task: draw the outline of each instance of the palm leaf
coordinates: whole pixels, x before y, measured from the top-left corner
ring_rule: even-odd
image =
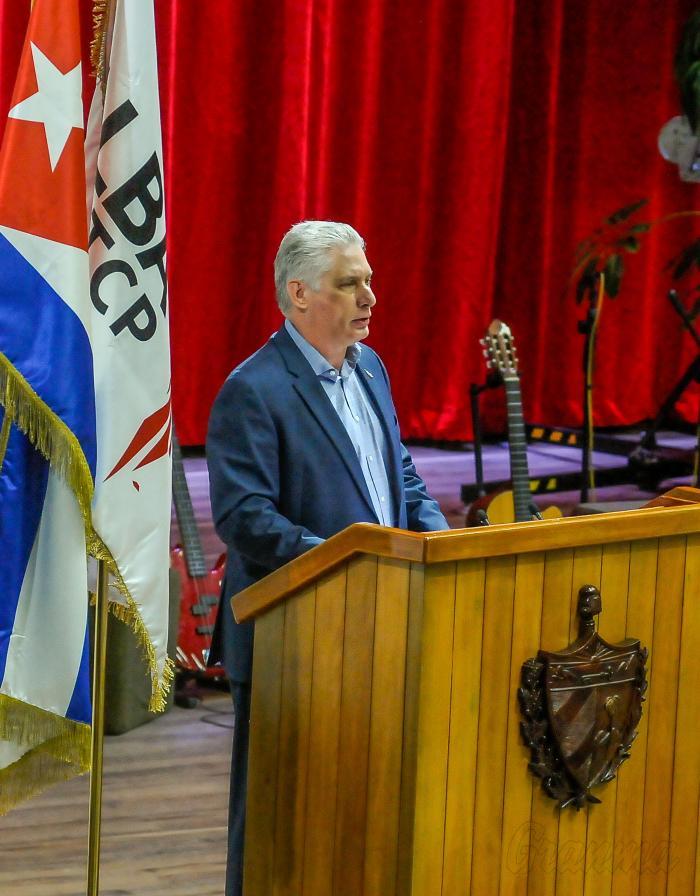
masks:
[[[605,220],[605,223],[611,226],[614,226],[626,220],[649,201],[647,198],[643,198],[633,203],[623,207],[616,211]]]

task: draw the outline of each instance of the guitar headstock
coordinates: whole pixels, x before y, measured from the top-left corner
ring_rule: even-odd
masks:
[[[481,343],[484,347],[484,355],[487,360],[487,367],[491,370],[498,372],[505,379],[518,379],[518,360],[514,342],[509,326],[496,318],[489,326]]]

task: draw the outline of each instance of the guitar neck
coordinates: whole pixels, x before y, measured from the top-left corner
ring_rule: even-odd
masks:
[[[207,574],[207,569],[184,470],[184,466],[179,445],[173,432],[172,446],[173,450],[172,479],[173,489],[173,499],[182,540],[182,545],[189,575],[194,578],[201,578]]]
[[[526,434],[523,416],[520,383],[518,377],[504,377],[509,441],[511,476],[516,522],[528,521],[533,517],[530,510],[531,498],[528,467]]]

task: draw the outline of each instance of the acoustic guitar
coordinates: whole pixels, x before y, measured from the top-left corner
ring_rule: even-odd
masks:
[[[481,525],[478,512],[486,510],[490,524],[531,521],[532,519],[562,517],[561,511],[554,506],[540,512],[532,500],[527,457],[527,442],[522,407],[522,400],[516,350],[510,327],[496,318],[490,325],[481,343],[484,347],[488,368],[499,373],[505,387],[511,479],[512,490],[505,490],[476,499],[470,507],[467,516],[467,525]]]
[[[218,559],[216,566],[211,570],[207,569],[187,483],[179,444],[173,432],[173,497],[182,543],[171,549],[171,566],[178,571],[181,583],[180,616],[176,654],[176,664],[182,672],[215,680],[224,676],[223,667],[207,668],[207,662],[217,611],[225,561],[223,553]]]

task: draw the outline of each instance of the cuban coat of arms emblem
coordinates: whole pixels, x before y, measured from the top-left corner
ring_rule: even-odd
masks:
[[[577,640],[563,650],[551,652],[543,650],[523,664],[518,698],[522,716],[521,733],[531,755],[529,768],[539,778],[546,793],[558,802],[560,808],[570,805],[580,808],[587,802],[601,802],[590,790],[614,778],[619,767],[629,756],[641,716],[646,686],[647,651],[638,640],[628,639],[616,644],[607,643],[596,631],[594,618],[602,609],[600,592],[593,585],[586,585],[580,588],[578,602],[579,630]]]

